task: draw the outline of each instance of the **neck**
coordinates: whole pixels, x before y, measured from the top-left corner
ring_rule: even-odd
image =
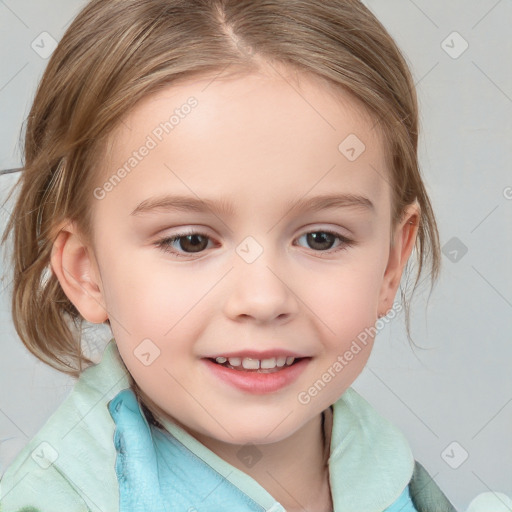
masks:
[[[215,440],[201,436],[198,439],[211,450],[228,462],[253,478],[289,512],[311,510],[326,512],[332,509],[330,502],[329,475],[326,455],[322,416],[320,413],[300,429],[287,438],[275,443],[255,446],[261,456],[261,462],[249,468],[238,455],[241,446],[222,443]],[[319,508],[319,503],[327,504],[326,508]]]
[[[196,432],[190,432],[184,425],[178,425],[228,463],[247,474],[256,481],[289,512],[312,510],[320,512],[329,512],[333,509],[330,491],[328,463],[332,425],[332,411],[329,407],[323,414],[319,414],[287,438],[275,443],[255,445],[255,453],[260,454],[262,463],[257,462],[250,467],[240,457],[238,453],[242,446],[229,444]],[[138,389],[137,393],[142,402],[155,418],[165,418],[173,423],[177,422],[171,418]]]

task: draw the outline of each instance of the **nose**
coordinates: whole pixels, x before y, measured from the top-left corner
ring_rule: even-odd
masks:
[[[297,315],[299,308],[298,299],[293,290],[293,285],[290,281],[289,273],[280,271],[282,266],[278,265],[276,258],[271,256],[270,251],[264,251],[254,262],[248,263],[236,255],[234,267],[228,279],[228,295],[224,305],[224,313],[231,319],[237,321],[253,321],[257,323],[270,323],[274,321],[287,322]]]

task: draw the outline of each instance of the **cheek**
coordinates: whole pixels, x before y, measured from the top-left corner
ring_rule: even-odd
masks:
[[[166,369],[180,376],[187,371],[184,365],[176,362],[189,360],[194,354],[194,345],[191,340],[199,339],[203,328],[213,310],[208,292],[215,282],[216,276],[209,275],[198,278],[197,271],[184,271],[173,268],[164,261],[156,268],[155,261],[149,262],[141,258],[133,258],[129,261],[107,261],[108,268],[105,273],[108,277],[105,283],[107,307],[111,323],[111,327],[122,357],[127,367],[137,381],[144,382],[150,385],[171,379]],[[144,365],[144,358],[152,361],[148,366]]]
[[[310,291],[308,305],[317,314],[316,329],[321,333],[324,356],[318,369],[317,379],[327,378],[332,384],[323,398],[329,404],[337,400],[343,391],[349,387],[360,374],[371,354],[375,332],[374,327],[376,322],[379,291],[378,281],[383,271],[377,266],[359,259],[358,264],[342,266],[337,272],[330,273],[330,278],[321,279]]]
[[[372,257],[365,260],[362,256],[356,263],[341,265],[336,270],[317,275],[315,279],[308,279],[306,284],[307,290],[303,291],[305,302],[314,311],[328,338],[339,347],[351,342],[366,328],[374,325],[377,318],[378,301],[383,272],[381,265],[372,263]]]
[[[162,338],[168,331],[191,311],[211,285],[191,276],[191,272],[177,271],[164,263],[155,268],[155,261],[148,261],[144,258],[133,258],[129,260],[111,260],[106,262],[104,293],[108,311],[114,318],[114,322],[121,324],[127,331]]]

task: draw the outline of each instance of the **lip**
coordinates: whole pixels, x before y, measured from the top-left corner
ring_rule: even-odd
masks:
[[[304,355],[294,352],[286,350],[277,349],[273,350],[271,349],[265,351],[243,350],[233,352],[219,353],[215,355],[207,356],[203,356],[208,358],[215,359],[218,357],[235,358],[235,357],[242,358],[249,358],[262,360],[265,359],[269,359],[273,357],[293,357],[297,359],[305,358],[309,356]]]
[[[270,373],[246,372],[225,367],[206,358],[201,360],[213,374],[217,378],[245,392],[259,395],[266,394],[278,391],[292,384],[302,373],[306,368],[311,360],[311,357],[306,357],[289,366],[282,369],[276,372]]]

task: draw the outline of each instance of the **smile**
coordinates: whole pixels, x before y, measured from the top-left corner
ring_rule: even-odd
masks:
[[[261,359],[233,357],[228,358],[221,356],[214,358],[203,358],[202,360],[207,368],[215,378],[243,392],[258,395],[277,392],[295,382],[311,362],[311,357],[297,357],[288,356],[282,365],[278,367],[278,363],[283,363],[282,356],[275,358]],[[231,361],[237,364],[233,367]]]

